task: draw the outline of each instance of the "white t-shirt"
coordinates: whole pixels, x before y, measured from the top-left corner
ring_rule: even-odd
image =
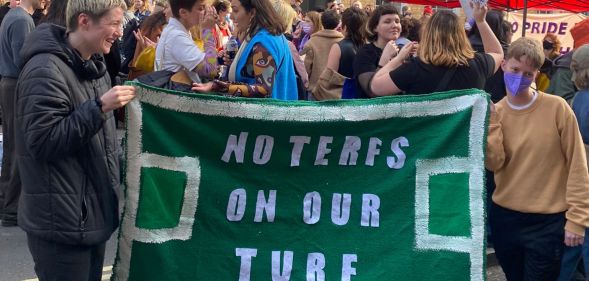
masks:
[[[162,32],[161,36],[156,48],[155,61],[155,71],[166,70],[176,72],[186,69],[189,74],[195,74],[191,78],[197,82],[201,82],[197,74],[191,71],[196,68],[196,66],[204,60],[205,54],[196,45],[187,29],[175,18],[170,18],[169,22]]]

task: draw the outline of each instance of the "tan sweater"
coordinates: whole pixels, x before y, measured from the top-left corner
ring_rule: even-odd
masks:
[[[496,189],[492,197],[494,202],[503,207],[520,212],[529,213],[552,214],[566,211],[566,230],[583,236],[585,227],[589,227],[589,176],[584,146],[574,113],[567,103],[560,97],[550,95],[539,92],[536,100],[529,108],[522,110],[514,110],[507,103],[507,97],[496,104],[497,114],[491,114],[487,148],[486,167],[495,173]]]
[[[300,54],[305,55],[304,63],[309,77],[309,85],[308,90],[312,92],[321,75],[321,74],[326,67],[328,58],[332,45],[341,41],[344,37],[340,32],[333,30],[321,30],[311,36]]]

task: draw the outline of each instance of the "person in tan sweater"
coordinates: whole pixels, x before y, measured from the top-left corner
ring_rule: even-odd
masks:
[[[321,21],[324,28],[311,36],[311,37],[303,49],[301,54],[305,57],[304,62],[309,78],[309,84],[308,91],[312,92],[321,74],[326,67],[329,54],[332,45],[340,41],[345,37],[340,33],[334,29],[339,25],[341,17],[339,14],[330,10],[325,12],[321,16]]]
[[[573,111],[562,98],[536,91],[530,88],[544,60],[542,46],[539,41],[527,38],[520,38],[511,45],[502,67],[508,95],[491,108],[487,150],[486,167],[495,173],[496,189],[492,196],[493,204],[489,212],[492,237],[498,260],[508,280],[557,280],[564,246],[577,246],[583,243],[585,228],[589,226],[589,176],[583,141]]]

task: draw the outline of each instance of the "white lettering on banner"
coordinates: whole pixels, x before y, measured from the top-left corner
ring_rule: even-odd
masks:
[[[290,281],[294,262],[294,251],[271,251],[271,281]],[[327,264],[324,253],[314,252],[307,254],[306,271],[304,280],[309,281],[326,281],[325,269]],[[236,257],[240,257],[240,270],[239,281],[250,281],[252,274],[252,269],[253,259],[258,253],[258,249],[246,248],[235,248]],[[357,254],[342,254],[341,281],[351,281],[352,276],[358,275],[353,264],[358,262]],[[261,280],[266,280],[270,278],[264,278],[257,277]],[[266,256],[264,253],[260,256]],[[259,273],[255,276],[260,276]],[[336,264],[332,262],[331,265]],[[263,272],[268,272],[264,270]]]
[[[321,253],[309,253],[307,261],[307,268],[306,281],[325,281],[325,273],[323,269],[325,268],[325,256]]]
[[[356,136],[346,136],[346,140],[340,155],[339,165],[356,165],[357,160],[358,156],[358,152],[361,147],[361,139]]]
[[[333,223],[337,225],[346,225],[348,222],[350,214],[351,194],[347,194],[336,193],[333,194],[332,207],[331,218]]]
[[[390,168],[395,169],[400,169],[404,167],[406,157],[405,153],[401,150],[401,147],[408,147],[409,145],[409,141],[404,137],[400,137],[395,139],[394,139],[391,144],[391,149],[396,156],[396,159],[392,156],[387,157],[387,163]]]
[[[328,160],[324,158],[324,157],[332,151],[327,146],[333,142],[333,137],[329,136],[321,136],[320,138],[316,156],[315,165],[328,165]]]
[[[270,222],[274,222],[275,215],[276,197],[276,190],[270,190],[269,193],[268,200],[266,200],[265,195],[263,190],[259,190],[258,192],[254,222],[262,222],[264,212],[266,213],[267,221]]]
[[[230,135],[228,138],[225,151],[222,157],[222,161],[229,163],[231,156],[231,154],[235,154],[236,163],[243,163],[244,159],[245,148],[247,140],[248,134],[247,132],[241,132],[238,141],[236,135]]]
[[[380,153],[380,149],[379,149],[382,144],[382,142],[380,139],[372,137],[369,142],[369,146],[365,163],[365,165],[369,166],[373,166],[374,164],[375,156],[379,155]]]
[[[274,138],[270,136],[265,135],[261,135],[256,138],[256,140],[253,157],[253,162],[259,165],[263,165],[269,162],[272,154],[272,150],[274,145]]]
[[[358,165],[359,154],[362,149],[362,139],[357,136],[346,136],[341,146],[338,146],[339,152],[339,161],[337,161],[340,166],[354,166]],[[235,155],[235,163],[240,164],[244,164],[244,156],[247,145],[248,132],[241,132],[239,138],[233,134],[228,136],[225,150],[221,160],[227,163],[231,161],[232,155]],[[266,135],[260,135],[256,137],[252,158],[254,164],[259,165],[266,165],[272,158],[275,141],[274,137]],[[391,169],[399,170],[404,167],[407,156],[402,148],[409,147],[409,141],[406,137],[402,136],[392,140],[390,144],[390,150],[393,154],[386,157],[387,166]],[[334,136],[320,136],[317,144],[314,165],[317,166],[327,166],[329,163],[328,155],[334,150],[331,146],[334,141]],[[306,144],[310,144],[313,139],[309,136],[290,136],[289,142],[293,144],[291,152],[290,163],[290,167],[300,167],[303,150]],[[384,142],[380,139],[375,137],[371,137],[364,143],[368,143],[368,148],[366,152],[365,165],[370,167],[374,166],[375,162],[377,156],[381,155],[381,147]]]
[[[267,222],[272,223],[275,221],[277,194],[277,190],[269,190],[267,199],[265,190],[258,190],[254,217],[253,221],[258,223],[262,222],[265,214]],[[330,213],[332,223],[339,226],[348,225],[351,211],[352,195],[347,193],[333,193],[332,198]],[[379,215],[380,199],[376,194],[362,194],[361,215],[360,226],[377,228],[379,225],[380,213]],[[229,196],[226,214],[227,220],[231,222],[238,222],[242,220],[246,211],[247,199],[246,189],[240,188],[232,191]],[[314,191],[306,194],[303,199],[303,223],[310,225],[319,223],[321,216],[322,199],[320,192]]]
[[[226,213],[228,221],[241,221],[243,217],[245,212],[246,202],[246,193],[245,189],[237,189],[232,191],[229,197],[227,208],[227,212]]]
[[[305,144],[309,144],[311,140],[311,137],[305,136],[291,136],[290,139],[290,143],[294,143],[291,156],[291,162],[290,167],[299,166],[300,162],[300,158]]]
[[[321,208],[321,195],[317,192],[310,192],[305,195],[303,203],[303,221],[307,224],[314,224],[318,222],[320,218]]]
[[[343,256],[342,271],[342,281],[351,281],[351,277],[352,275],[356,276],[356,268],[352,267],[352,263],[358,262],[357,261],[357,255],[355,254],[344,254]]]
[[[373,194],[363,194],[362,208],[361,221],[361,226],[379,227],[379,212],[378,210],[380,206],[380,201],[379,197]]]
[[[251,271],[252,258],[257,256],[257,249],[245,248],[236,248],[236,256],[241,257],[240,270],[239,281],[250,281]]]
[[[281,258],[280,251],[272,251],[272,281],[289,281],[291,276],[292,269],[293,263],[293,251],[284,251],[282,266],[281,270],[281,261],[280,263]]]

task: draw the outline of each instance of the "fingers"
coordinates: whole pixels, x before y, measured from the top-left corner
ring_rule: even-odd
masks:
[[[582,245],[584,241],[584,236],[582,236],[566,231],[565,232],[565,245],[569,246],[570,247],[574,247]]]

